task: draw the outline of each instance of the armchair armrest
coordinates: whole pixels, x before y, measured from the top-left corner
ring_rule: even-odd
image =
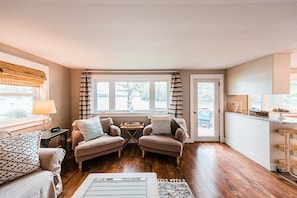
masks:
[[[110,135],[113,136],[121,136],[121,130],[118,126],[114,125],[110,125]]]
[[[152,125],[150,124],[146,126],[145,127],[143,130],[143,135],[150,135],[152,131]]]
[[[175,134],[175,139],[176,139],[181,142],[184,143],[186,136],[186,135],[183,129],[181,128],[177,128]]]
[[[56,191],[59,195],[62,191],[62,187],[61,172],[61,165],[66,153],[66,152],[64,149],[60,148],[40,148],[39,151],[40,167],[45,170],[48,170],[52,172],[54,176],[54,182],[56,190]]]
[[[78,142],[84,141],[83,135],[82,135],[81,131],[77,128],[73,128],[72,132],[71,133],[72,146],[72,150],[76,149],[74,148],[80,143]]]

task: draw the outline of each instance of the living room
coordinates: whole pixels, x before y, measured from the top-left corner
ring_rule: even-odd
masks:
[[[187,181],[195,197],[202,197],[211,191],[212,187],[199,183],[198,175],[208,181],[207,176],[197,172],[198,154],[203,156],[211,150],[224,150],[240,160],[245,157],[244,161],[260,171],[265,171],[266,177],[279,177],[269,175],[271,170],[275,168],[279,153],[272,157],[258,155],[257,151],[262,149],[247,141],[243,142],[233,138],[233,127],[225,129],[225,118],[229,122],[236,111],[225,115],[229,109],[230,101],[241,101],[242,111],[249,111],[250,106],[248,97],[252,94],[279,94],[280,92],[261,90],[261,82],[252,78],[261,72],[261,66],[253,66],[253,63],[265,61],[265,65],[279,55],[287,54],[286,66],[279,66],[276,76],[280,78],[281,89],[288,88],[287,84],[297,65],[296,20],[296,2],[292,0],[284,1],[272,0],[238,2],[226,0],[221,1],[215,0],[207,2],[190,0],[184,1],[175,0],[171,2],[164,0],[159,1],[153,0],[147,2],[132,0],[118,1],[76,1],[42,1],[9,1],[0,3],[1,11],[0,21],[4,30],[0,34],[0,61],[44,71],[46,77],[42,98],[55,101],[56,113],[51,114],[47,128],[59,127],[68,130],[66,155],[61,174],[64,187],[61,197],[71,196],[90,172],[157,172],[158,179],[187,179],[191,173],[198,176]],[[80,173],[70,146],[73,121],[80,119],[80,96],[81,76],[82,72],[90,72],[93,76],[114,76],[114,80],[127,76],[137,78],[145,76],[170,76],[176,72],[180,73],[182,89],[182,115],[188,131],[188,137],[185,141],[183,156],[180,160],[180,166],[176,165],[175,158],[147,153],[143,159],[139,148],[134,144],[129,144],[124,148],[120,159],[113,153],[84,162]],[[205,139],[197,136],[197,116],[195,99],[197,95],[193,86],[197,78],[212,77],[221,77],[222,82],[218,115],[216,124],[213,128],[216,132],[216,139]],[[114,112],[115,106],[110,109],[94,113],[102,118],[111,117],[115,126],[120,127],[122,122],[143,122],[145,127],[151,122],[150,117],[153,113],[161,115],[166,111],[152,112],[154,111],[138,112],[135,108],[128,111]],[[32,122],[1,122],[0,131],[7,131],[14,135],[40,130],[43,125],[43,116]],[[234,83],[234,69],[246,66],[254,71],[250,81],[244,78]],[[61,143],[61,138],[55,138],[49,142],[49,148]],[[236,90],[235,86],[239,85],[244,82],[251,88],[243,87],[248,91]],[[297,193],[292,186],[286,187],[289,196]],[[79,180],[72,189],[70,183],[76,183],[71,177]],[[184,170],[185,166],[191,167],[194,171]],[[122,129],[123,138],[127,137],[126,131]],[[264,74],[264,79],[273,78]],[[214,196],[223,194],[212,192]],[[235,196],[234,192],[225,196]],[[277,179],[288,185],[285,180]],[[202,130],[208,129],[204,124]],[[267,107],[261,110],[272,110]],[[267,153],[274,151],[272,147]],[[163,174],[161,169],[168,171]],[[245,73],[249,70],[242,69]],[[283,74],[285,70],[290,72]],[[100,162],[107,160],[112,162]]]

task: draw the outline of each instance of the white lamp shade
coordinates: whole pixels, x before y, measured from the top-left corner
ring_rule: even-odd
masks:
[[[52,114],[57,112],[56,107],[54,101],[55,100],[36,100],[34,103],[33,107],[32,114]]]

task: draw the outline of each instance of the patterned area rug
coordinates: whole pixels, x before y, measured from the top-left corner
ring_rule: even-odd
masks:
[[[186,180],[176,179],[169,179],[171,180],[163,179],[158,179],[158,190],[159,198],[194,198],[192,193],[188,185],[185,181]]]

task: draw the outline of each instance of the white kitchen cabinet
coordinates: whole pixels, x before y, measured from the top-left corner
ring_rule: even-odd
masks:
[[[264,119],[236,113],[231,113],[227,112],[225,115],[225,142],[230,146],[264,167],[269,170],[271,170],[270,163],[270,142],[269,123],[268,119]]]
[[[288,94],[290,91],[290,66],[291,56],[288,52],[288,54],[276,54],[263,57],[240,65],[227,69],[227,94],[230,95],[260,94]]]

